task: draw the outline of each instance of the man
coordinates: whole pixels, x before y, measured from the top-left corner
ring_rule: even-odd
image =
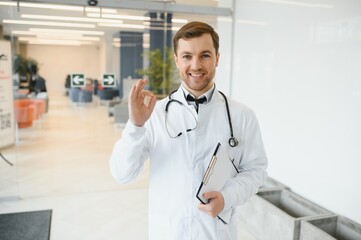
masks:
[[[217,90],[213,81],[220,56],[218,35],[211,26],[201,22],[192,22],[183,26],[173,38],[174,57],[182,82],[178,90],[166,98],[157,102],[155,97],[151,92],[144,90],[146,80],[140,80],[132,87],[129,97],[129,120],[122,134],[122,138],[116,142],[110,161],[111,172],[118,182],[123,183],[134,180],[141,171],[146,159],[150,159],[149,210],[149,240],[179,240],[183,239],[212,240],[237,239],[237,222],[235,207],[242,204],[255,194],[266,178],[267,160],[256,118],[252,110],[231,99],[227,99]],[[201,204],[196,195],[205,172],[218,142],[224,147],[237,168],[240,172],[233,178],[229,179],[221,191],[208,192],[203,195],[210,202]],[[232,219],[226,224],[216,217],[219,213],[232,209]],[[238,141],[238,145],[234,147],[229,146],[230,131],[234,131],[234,136]],[[230,127],[230,118],[234,128]],[[228,118],[227,108],[231,114]]]

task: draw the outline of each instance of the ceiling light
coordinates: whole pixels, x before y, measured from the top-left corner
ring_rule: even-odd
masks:
[[[51,45],[72,45],[77,46],[84,45],[88,45],[95,44],[89,41],[73,40],[54,39],[43,39],[24,37],[20,37],[17,39],[21,42],[27,42],[28,44],[32,44]]]
[[[90,22],[98,22],[117,23],[123,23],[123,21],[121,20],[108,19],[94,18],[75,17],[58,16],[42,15],[36,15],[22,14],[21,17],[24,18],[37,19],[56,20],[71,21]]]
[[[32,3],[28,3],[20,2],[19,5],[21,7],[42,8],[49,9],[61,10],[76,11],[84,11],[84,9],[83,7],[75,6],[59,5],[51,4],[44,4]]]
[[[95,37],[83,36],[82,34],[76,33],[67,33],[61,32],[63,33],[47,32],[40,32],[22,31],[12,31],[12,35],[21,36],[36,36],[37,39],[50,39],[69,40],[73,40],[92,41],[100,41],[100,37]]]
[[[101,12],[104,13],[117,13],[117,10],[115,9],[111,9],[101,8]]]
[[[39,39],[48,39],[67,40],[71,40],[88,41],[100,41],[100,38],[98,37],[91,37],[71,35],[57,35],[39,34],[41,35],[36,35],[36,38]]]
[[[29,31],[32,32],[38,33],[41,32],[50,33],[48,32],[61,33],[69,33],[78,34],[95,35],[104,35],[104,32],[100,31],[95,31],[77,30],[61,29],[57,29],[39,28],[29,28]]]
[[[19,6],[21,7],[38,8],[52,9],[56,10],[60,10],[77,11],[82,12],[84,11],[84,7],[78,6],[59,5],[55,4],[47,4],[33,3],[19,2]],[[85,7],[85,12],[94,12],[111,13],[117,13],[117,9],[99,8],[89,7]],[[0,0],[0,5],[17,7],[17,2],[1,1]]]
[[[12,31],[12,35],[35,35],[37,34],[29,31]]]
[[[92,37],[82,36],[78,37],[74,36],[51,36],[53,37],[46,35],[38,35],[37,37],[41,39],[42,38],[54,39],[69,40],[76,40],[85,41],[96,42],[100,41],[100,38],[98,37]]]
[[[0,5],[11,6],[15,6],[18,4],[15,2],[8,2],[0,1]]]
[[[78,46],[82,44],[82,43],[87,44],[91,44],[87,42],[83,42],[74,40],[62,40],[46,39],[28,38],[24,37],[20,37],[18,40],[22,42],[27,42],[30,44],[42,44],[59,45],[78,45]]]
[[[59,41],[55,42],[51,41],[34,41],[36,40],[27,42],[27,44],[32,45],[49,45],[66,46],[80,46],[83,44],[77,41],[71,41],[73,42],[65,41]]]
[[[109,14],[102,14],[102,17],[105,18],[112,18],[119,19],[134,20],[149,21],[150,19],[150,17],[141,16],[125,15]]]
[[[85,11],[88,12],[93,12],[100,13],[100,8],[96,7],[85,7]]]
[[[14,20],[5,19],[4,18],[3,23],[12,24],[17,24],[32,25],[36,25],[51,26],[55,26],[70,27],[89,28],[93,28],[97,27],[93,24],[78,24],[72,23],[54,22],[50,22],[32,21]]]
[[[110,27],[123,28],[128,28],[141,29],[145,29],[145,26],[144,25],[130,24],[121,24],[105,23],[98,23],[98,26]]]
[[[87,17],[91,17],[100,18],[101,16],[101,14],[99,13],[87,13],[87,15],[86,13]]]

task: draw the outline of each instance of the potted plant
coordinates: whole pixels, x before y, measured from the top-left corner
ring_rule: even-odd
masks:
[[[19,87],[21,89],[28,88],[30,76],[28,70],[27,63],[27,59],[24,57],[18,54],[17,53],[14,57],[13,72],[14,70],[14,85]]]
[[[142,69],[137,69],[135,73],[146,76],[149,80],[149,90],[159,96],[162,95],[166,95],[178,87],[179,83],[178,71],[174,62],[173,54],[173,50],[170,48],[165,48],[165,56],[163,56],[161,49],[156,49],[143,52],[145,56],[149,62],[149,64],[146,68]]]
[[[20,90],[21,89],[25,89],[29,91],[29,92],[33,92],[34,90],[35,79],[38,77],[39,65],[37,61],[33,59],[29,58],[26,58],[19,54],[16,54],[14,57],[13,72],[14,70],[14,86],[18,86]]]

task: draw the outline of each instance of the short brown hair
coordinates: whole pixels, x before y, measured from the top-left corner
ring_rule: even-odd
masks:
[[[184,26],[180,28],[173,38],[173,44],[174,54],[177,55],[178,43],[179,39],[189,39],[202,36],[203,34],[207,34],[207,33],[211,35],[216,53],[217,54],[218,54],[219,46],[219,36],[211,26],[203,22],[194,21],[184,25]]]

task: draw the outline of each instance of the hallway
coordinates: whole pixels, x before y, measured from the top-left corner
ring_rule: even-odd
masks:
[[[59,94],[50,95],[49,112],[39,120],[29,129],[19,129],[19,141],[17,145],[1,152],[7,159],[15,164],[13,168],[0,161],[0,213],[53,209],[51,232],[51,240],[58,240],[133,239],[138,240],[147,239],[147,204],[148,164],[142,174],[135,182],[121,186],[110,176],[108,160],[115,142],[121,135],[121,126],[114,125],[113,120],[108,114],[106,104],[99,102],[97,98],[89,105],[74,105],[65,95]],[[239,239],[250,240],[254,239],[244,228],[240,221],[239,226]]]

